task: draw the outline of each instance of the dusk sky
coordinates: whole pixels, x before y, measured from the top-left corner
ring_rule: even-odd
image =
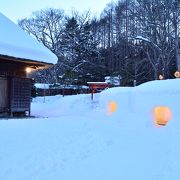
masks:
[[[48,8],[59,8],[64,9],[67,13],[71,11],[73,9],[75,9],[81,12],[91,9],[91,12],[95,14],[95,15],[99,15],[103,10],[105,8],[106,4],[111,2],[111,0],[33,0],[29,1],[25,0],[0,0],[0,12],[2,13],[15,22],[19,19],[25,18],[30,16],[32,12],[43,9]]]

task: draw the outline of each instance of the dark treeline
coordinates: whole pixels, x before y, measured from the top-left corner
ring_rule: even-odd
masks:
[[[104,76],[122,76],[122,85],[127,86],[132,86],[135,79],[138,84],[157,79],[162,75],[165,79],[174,77],[174,72],[180,69],[180,37],[180,0],[122,0],[115,3],[111,3],[106,6],[99,19],[91,17],[90,11],[81,14],[74,12],[70,15],[66,15],[62,9],[49,9],[43,10],[33,13],[31,18],[19,20],[19,26],[30,34],[36,38],[58,56],[59,61],[55,66],[47,70],[39,71],[34,74],[37,81],[46,83],[59,82],[71,84],[86,84],[87,81],[104,81]]]

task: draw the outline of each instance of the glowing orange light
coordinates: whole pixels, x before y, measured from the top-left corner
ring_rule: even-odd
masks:
[[[31,68],[26,68],[26,73],[30,73],[32,71]]]
[[[108,114],[110,114],[114,113],[117,109],[117,103],[113,101],[110,101],[108,104]]]
[[[159,79],[162,80],[164,79],[163,75],[159,75]]]
[[[157,125],[163,125],[163,126],[167,124],[171,118],[172,116],[172,114],[170,108],[169,108],[165,106],[161,106],[154,108],[153,113],[156,126]]]
[[[178,78],[180,77],[180,72],[178,71],[177,70],[174,74],[175,77]]]

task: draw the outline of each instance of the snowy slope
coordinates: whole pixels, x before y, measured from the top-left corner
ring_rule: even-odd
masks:
[[[0,54],[2,55],[6,55],[18,58],[22,58],[25,59],[32,60],[49,63],[53,63],[53,64],[57,63],[57,58],[50,50],[33,38],[10,20],[1,13],[0,14]]]
[[[154,107],[161,106],[167,106],[172,110],[173,114],[173,119],[178,120],[178,115],[180,118],[180,113],[178,112],[180,100],[178,98],[180,94],[180,79],[176,79],[172,80],[167,80],[159,81],[159,80],[146,83],[143,84],[134,88],[117,88],[109,89],[106,91],[102,92],[101,97],[101,106],[105,108],[108,102],[113,100],[117,103],[118,107],[117,113],[116,111],[117,116],[122,116],[124,119],[124,116],[131,116],[137,118],[139,118],[139,122],[142,118],[143,123],[149,123],[152,118],[151,113]],[[141,124],[142,126],[142,123],[138,123],[138,125]]]
[[[180,114],[178,105],[180,104],[180,80],[167,80],[150,82],[134,88],[115,88],[109,89],[95,96],[95,100],[91,103],[90,95],[67,96],[63,98],[62,96],[46,97],[44,102],[43,97],[34,99],[32,106],[32,113],[38,117],[33,119],[9,120],[4,120],[0,121],[0,179],[7,180],[55,180],[59,179],[64,180],[101,180],[172,180],[178,180],[180,176],[179,166],[180,164],[180,131],[179,120]],[[167,126],[160,128],[154,126],[151,113],[153,108],[158,105],[165,105],[171,108],[173,115],[172,119]],[[109,101],[113,101],[117,103],[118,107],[116,112],[110,116],[107,113],[107,105]]]

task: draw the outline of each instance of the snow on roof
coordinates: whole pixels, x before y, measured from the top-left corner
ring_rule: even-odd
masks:
[[[87,82],[87,84],[107,84],[107,82]]]
[[[51,84],[39,83],[35,83],[35,87],[39,89],[49,89],[49,88]]]
[[[116,86],[120,86],[120,84],[121,76],[106,76],[105,78],[105,82]]]
[[[20,58],[30,60],[37,61],[54,64],[57,63],[57,56],[54,54],[47,48],[42,44],[28,34],[24,31],[17,25],[1,13],[0,14],[0,55],[5,55],[17,58]]]

